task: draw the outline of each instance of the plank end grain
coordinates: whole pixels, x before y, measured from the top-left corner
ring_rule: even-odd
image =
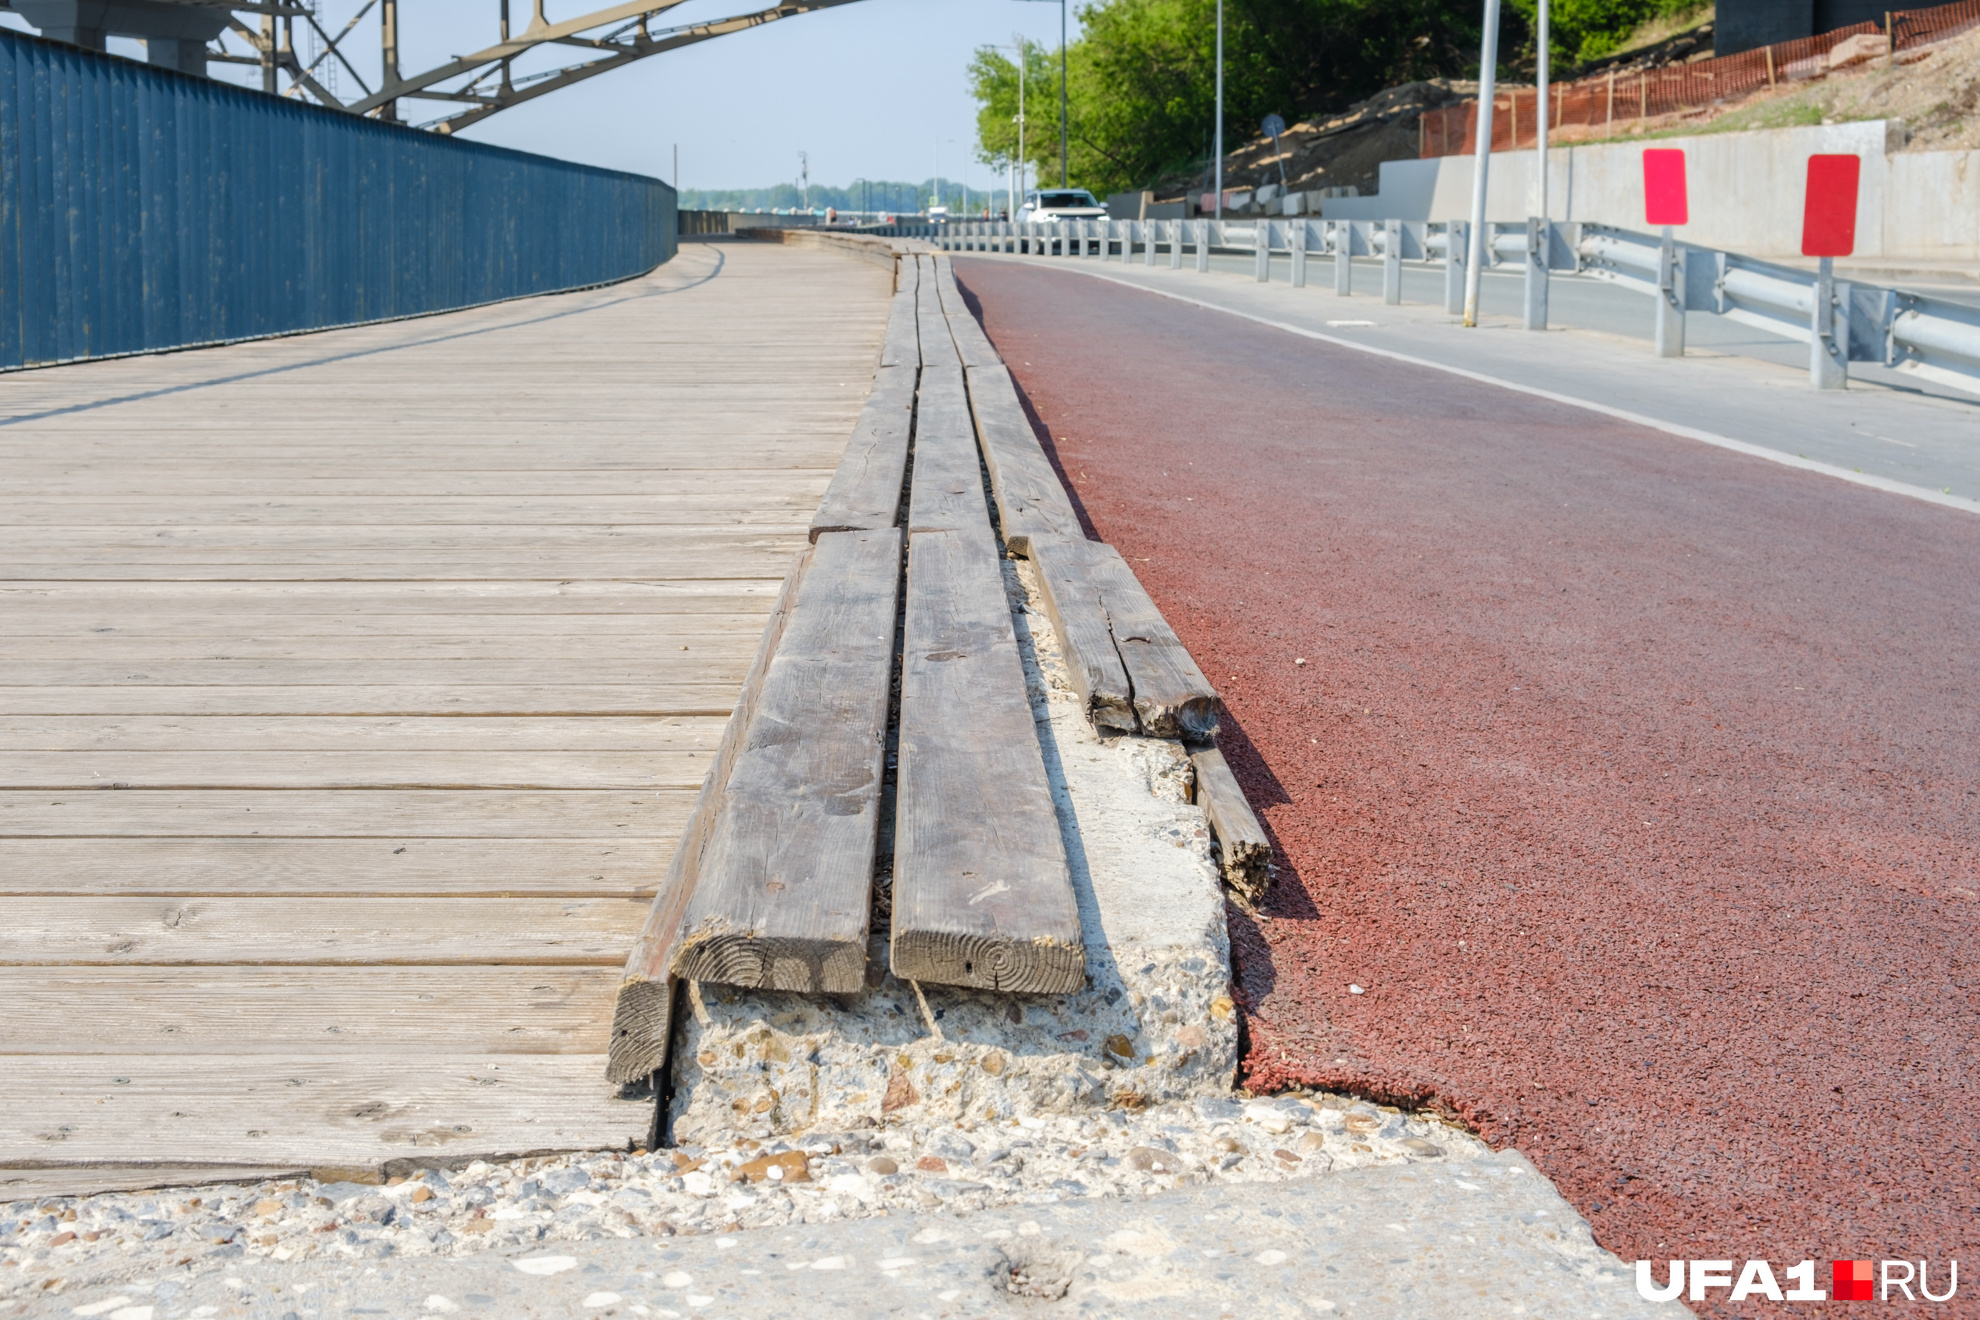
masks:
[[[807,543],[795,556],[766,625],[720,744],[641,931],[629,955],[615,1002],[606,1073],[607,1080],[622,1086],[648,1077],[665,1066],[671,1018],[672,989],[668,969],[686,910],[698,882],[702,856],[714,832],[717,806],[729,779],[764,680],[815,547]]]
[[[1214,744],[1195,745],[1189,749],[1196,780],[1196,800],[1206,814],[1219,847],[1221,867],[1227,885],[1255,907],[1265,898],[1271,881],[1270,842],[1221,751]]]
[[[739,753],[717,806],[717,821],[671,962],[675,977],[795,992],[854,993],[863,986],[889,700],[901,549],[898,529],[821,535],[767,670]]]
[[[902,670],[891,955],[893,973],[899,978],[1012,992],[1068,992],[1084,981],[1083,937],[1065,850],[1016,642],[1001,568],[990,537],[962,532],[928,532],[911,537]]]

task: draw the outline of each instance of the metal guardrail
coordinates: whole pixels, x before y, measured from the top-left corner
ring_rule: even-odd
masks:
[[[1811,382],[1818,388],[1841,388],[1851,361],[1905,368],[1934,381],[1980,394],[1980,308],[1872,285],[1834,280],[1822,274],[1610,226],[1530,220],[1523,223],[1490,222],[1482,247],[1489,268],[1526,275],[1526,320],[1532,328],[1546,325],[1547,279],[1551,272],[1586,274],[1635,288],[1655,299],[1654,345],[1664,357],[1683,353],[1685,312],[1709,312],[1810,346]],[[1462,313],[1468,223],[1259,217],[1236,220],[1067,221],[1059,222],[962,221],[905,227],[951,251],[984,251],[1108,259],[1181,268],[1187,252],[1196,270],[1207,271],[1210,254],[1252,255],[1256,280],[1269,280],[1272,256],[1290,256],[1292,285],[1303,287],[1314,260],[1332,260],[1335,292],[1352,292],[1354,257],[1382,257],[1384,302],[1400,304],[1403,261],[1444,268],[1446,310]]]

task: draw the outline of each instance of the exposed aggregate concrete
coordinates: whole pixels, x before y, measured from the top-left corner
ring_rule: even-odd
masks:
[[[0,1205],[0,1296],[27,1302],[117,1281],[181,1277],[246,1257],[275,1263],[464,1255],[551,1243],[715,1233],[940,1209],[959,1211],[1093,1199],[1128,1200],[1202,1184],[1276,1183],[1336,1171],[1429,1162],[1459,1164],[1492,1156],[1482,1140],[1433,1120],[1328,1094],[1244,1100],[1212,1097],[1146,1108],[1017,1118],[993,1124],[890,1125],[766,1142],[751,1139],[652,1153],[567,1155],[426,1171],[385,1186],[309,1180],[23,1201]]]

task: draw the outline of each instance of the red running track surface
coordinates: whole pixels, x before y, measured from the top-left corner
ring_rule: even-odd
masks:
[[[1980,1007],[1974,924],[1980,900],[1980,520],[1438,372],[1361,354],[1067,271],[963,258],[954,264],[1097,535],[1121,549],[1228,703],[1224,747],[1278,845],[1279,887],[1259,922],[1231,913],[1253,1089],[1309,1084],[1448,1110],[1534,1159],[1622,1258],[1742,1258],[1829,1259],[1975,1257],[1980,1114],[1971,1071]]]

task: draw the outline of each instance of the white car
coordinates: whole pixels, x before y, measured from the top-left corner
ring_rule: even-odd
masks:
[[[1047,223],[1071,220],[1106,219],[1108,214],[1105,207],[1084,189],[1042,189],[1027,193],[1024,203],[1017,216],[1019,223],[1032,221]]]

